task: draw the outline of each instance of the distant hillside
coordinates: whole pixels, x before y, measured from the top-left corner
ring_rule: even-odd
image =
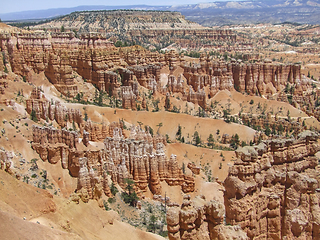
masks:
[[[66,28],[71,28],[81,32],[96,31],[100,30],[109,32],[110,31],[120,33],[132,30],[147,29],[168,29],[172,27],[171,25],[175,23],[175,27],[186,29],[191,28],[204,28],[198,24],[185,20],[185,17],[178,12],[162,11],[153,11],[131,10],[101,10],[99,11],[84,11],[74,12],[70,14],[56,18],[52,21],[36,26],[36,28],[45,28],[47,29],[64,26]]]
[[[51,32],[72,31],[78,34],[85,34],[89,32],[98,32],[106,35],[105,37],[115,42],[120,41],[126,45],[138,44],[146,47],[150,46],[153,49],[161,49],[175,43],[179,44],[182,48],[189,47],[195,48],[201,46],[211,40],[220,41],[235,41],[236,37],[231,31],[217,30],[202,26],[198,24],[185,19],[185,17],[179,12],[162,11],[152,10],[154,11],[136,10],[102,10],[100,11],[88,11],[74,12],[34,26],[30,26],[30,29],[37,30],[47,30]]]
[[[315,24],[319,24],[320,20],[319,16],[320,12],[320,0],[251,0],[249,1],[215,1],[211,3],[204,3],[173,6],[155,6],[141,5],[119,6],[80,6],[72,8],[62,8],[33,11],[18,12],[14,13],[0,14],[0,18],[4,21],[13,20],[38,19],[50,18],[68,14],[75,11],[94,10],[134,9],[137,10],[160,10],[175,11],[179,12],[185,16],[187,20],[190,20],[206,26],[212,26],[228,24],[249,23],[270,23],[291,22]]]
[[[69,8],[58,8],[42,10],[26,11],[0,14],[0,18],[4,21],[24,20],[41,19],[53,18],[69,14],[73,12],[80,11],[87,11],[108,10],[125,9],[148,10],[166,10],[170,7],[168,6],[158,6],[138,5],[116,6],[93,5],[83,5],[85,6],[80,6]]]
[[[128,34],[137,34],[132,31],[164,30],[173,30],[181,29],[185,30],[192,29],[206,29],[206,28],[196,23],[186,20],[184,16],[179,12],[161,11],[155,10],[151,11],[137,10],[101,10],[97,11],[82,11],[74,12],[70,14],[55,18],[53,20],[38,24],[32,27],[34,29],[45,29],[53,31],[60,31],[61,27],[63,26],[65,30],[71,30],[79,33],[96,32],[106,33],[119,35]]]
[[[319,16],[320,12],[320,0],[315,0],[311,1],[305,0],[253,0],[249,1],[229,1],[225,2],[203,3],[192,5],[187,5],[175,7],[171,7],[170,10],[178,11],[185,15],[186,19],[194,21],[205,26],[209,26],[229,24],[254,23],[272,23],[291,22],[315,24],[319,24],[320,20]]]

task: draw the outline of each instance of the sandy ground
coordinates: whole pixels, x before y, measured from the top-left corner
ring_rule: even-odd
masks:
[[[46,191],[29,185],[15,179],[10,175],[4,171],[0,171],[0,224],[1,230],[0,239],[96,239],[163,239],[162,237],[149,233],[144,232],[125,223],[120,222],[117,213],[99,208],[97,202],[92,200],[86,204],[81,202],[78,204],[57,196],[53,196]]]

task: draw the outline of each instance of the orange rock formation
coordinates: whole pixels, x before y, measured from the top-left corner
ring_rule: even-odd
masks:
[[[229,175],[224,183],[225,193],[226,221],[233,225],[240,224],[241,228],[245,231],[250,239],[262,238],[267,239],[320,239],[320,213],[319,177],[315,168],[318,164],[318,160],[314,155],[320,148],[318,141],[319,135],[310,131],[306,131],[298,135],[298,139],[284,139],[265,141],[254,147],[245,147],[236,151],[237,159],[234,165],[229,169]]]
[[[224,219],[225,209],[223,204],[216,201],[215,200],[207,201],[204,196],[197,196],[192,202],[190,199],[190,195],[185,196],[181,207],[176,204],[170,204],[167,213],[168,235],[170,240],[191,240],[202,239],[206,240],[213,239],[239,239],[243,240],[248,239],[246,235],[239,226],[226,226],[224,223]]]
[[[62,167],[69,170],[71,176],[78,178],[78,190],[83,199],[100,198],[102,190],[107,195],[111,194],[108,184],[108,175],[111,176],[112,181],[119,183],[124,188],[124,179],[129,178],[134,180],[138,188],[143,192],[149,187],[153,194],[161,194],[161,188],[160,181],[165,181],[171,186],[179,184],[184,192],[193,192],[195,184],[192,176],[184,175],[179,167],[175,156],[173,155],[168,159],[164,152],[163,137],[158,137],[152,138],[150,134],[145,132],[139,128],[132,127],[132,132],[130,138],[126,139],[122,133],[121,125],[112,124],[109,130],[113,130],[111,137],[106,137],[104,143],[106,148],[101,150],[90,147],[89,140],[89,133],[85,132],[81,143],[77,132],[55,129],[51,127],[41,127],[33,126],[33,141],[32,145],[33,149],[37,151],[43,161],[48,161],[53,164],[61,162]]]

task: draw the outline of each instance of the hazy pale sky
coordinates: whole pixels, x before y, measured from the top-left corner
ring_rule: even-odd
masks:
[[[215,0],[163,0],[159,1],[141,0],[120,0],[116,1],[106,0],[10,0],[1,0],[0,9],[0,13],[4,13],[15,12],[30,10],[39,10],[53,8],[66,8],[79,6],[84,5],[103,5],[110,6],[133,5],[142,4],[149,5],[174,5],[191,4],[195,4],[201,2],[215,2]],[[224,1],[226,0],[219,0]]]

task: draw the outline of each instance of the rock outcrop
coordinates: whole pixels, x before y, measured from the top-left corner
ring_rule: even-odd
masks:
[[[149,133],[146,133],[139,128],[132,127],[132,132],[130,138],[126,139],[122,132],[121,124],[112,123],[108,129],[113,133],[104,139],[105,149],[100,149],[92,147],[89,142],[89,133],[84,130],[82,142],[80,140],[78,132],[56,129],[52,127],[41,127],[33,126],[33,139],[32,148],[37,151],[43,161],[49,161],[52,165],[61,162],[62,168],[69,170],[71,176],[78,178],[78,186],[77,190],[81,198],[86,199],[100,198],[102,192],[109,196],[110,192],[108,182],[110,177],[113,182],[117,182],[120,186],[125,187],[125,178],[133,179],[139,191],[144,192],[149,188],[153,194],[161,195],[161,187],[160,182],[165,181],[171,186],[180,185],[183,192],[193,192],[195,187],[194,177],[183,174],[174,154],[168,159],[164,151],[164,144],[165,138],[157,136],[153,138]]]
[[[248,239],[246,235],[239,226],[225,226],[224,221],[225,209],[223,204],[215,200],[207,201],[204,196],[198,196],[192,201],[190,200],[190,196],[188,195],[184,197],[181,207],[176,204],[170,204],[167,213],[168,235],[170,240],[196,240],[201,239],[205,240],[214,239],[239,239],[243,240]]]
[[[5,171],[12,175],[14,174],[12,169],[13,165],[12,159],[13,157],[12,153],[7,151],[1,150],[0,151],[0,169]]]
[[[281,139],[264,141],[257,146],[250,147],[248,146],[236,151],[237,160],[233,166],[229,169],[229,174],[224,183],[225,189],[226,222],[233,225],[240,224],[241,228],[245,231],[250,239],[320,239],[320,206],[319,183],[314,176],[318,176],[316,168],[318,161],[314,154],[319,151],[320,147],[317,141],[319,137],[317,133],[306,131],[298,135],[297,139]]]
[[[134,46],[123,48],[116,48],[107,39],[106,35],[99,33],[84,33],[77,35],[73,32],[48,32],[28,32],[24,33],[0,33],[0,48],[5,57],[6,65],[15,73],[24,77],[28,81],[33,72],[38,73],[43,72],[52,84],[63,94],[68,97],[75,97],[79,92],[77,82],[81,76],[85,82],[92,83],[98,90],[106,92],[118,100],[122,100],[122,107],[135,110],[137,107],[135,102],[141,98],[139,91],[145,87],[154,93],[182,93],[182,100],[192,102],[207,110],[207,100],[213,97],[218,91],[235,89],[241,92],[246,92],[251,95],[263,95],[267,98],[280,91],[278,99],[282,101],[288,101],[311,116],[319,116],[318,111],[313,110],[315,98],[310,95],[311,84],[307,78],[301,74],[301,65],[293,64],[286,65],[273,63],[266,59],[262,62],[248,63],[234,60],[227,62],[220,59],[214,59],[208,55],[201,54],[199,63],[188,62],[183,55],[179,56],[176,52],[172,50],[165,53],[151,52],[139,46]],[[48,112],[45,108],[53,108],[39,96],[28,99],[27,106],[28,113],[35,109],[38,118],[46,119]],[[294,93],[288,97],[283,91],[288,84],[294,88]],[[166,80],[160,73],[168,72]],[[207,33],[206,37],[215,39],[215,37]],[[0,86],[0,93],[4,93],[4,87]],[[229,35],[222,32],[218,32],[225,36]],[[69,116],[73,113],[62,113]],[[65,111],[60,109],[58,112]]]
[[[121,128],[113,128],[113,137],[107,137],[105,140],[106,161],[107,167],[113,181],[123,185],[125,178],[132,178],[135,182],[138,188],[142,191],[146,191],[148,186],[152,193],[157,195],[161,194],[161,190],[160,181],[166,181],[170,186],[177,185],[181,185],[184,192],[190,192],[194,191],[194,185],[195,185],[193,177],[184,175],[178,165],[175,155],[171,155],[170,159],[168,159],[164,151],[164,146],[162,138],[156,137],[152,138],[150,134],[145,132],[138,127],[137,128],[133,127],[130,138],[125,140]]]
[[[202,53],[199,63],[186,62],[184,56],[179,56],[175,51],[169,51],[164,54],[150,52],[138,46],[129,47],[124,49],[116,48],[107,40],[106,36],[100,33],[84,33],[77,36],[72,32],[64,33],[31,33],[0,34],[0,47],[12,69],[13,73],[28,77],[32,71],[37,73],[44,72],[46,76],[61,93],[69,97],[74,97],[78,92],[78,87],[74,79],[78,76],[93,84],[100,90],[104,91],[117,98],[123,98],[124,108],[134,108],[134,94],[137,98],[139,94],[139,85],[153,91],[157,91],[163,94],[180,92],[185,100],[192,102],[206,109],[206,99],[212,97],[220,90],[229,90],[233,89],[253,95],[255,94],[266,95],[281,91],[288,83],[296,86],[295,96],[303,96],[308,86],[308,79],[301,75],[301,65],[285,65],[275,64],[268,60],[252,64],[235,61],[227,62],[220,60],[215,60]],[[160,73],[163,68],[169,68],[170,72],[167,81],[161,80]],[[294,97],[294,102],[303,103],[299,97]],[[280,100],[285,100],[287,96],[280,95]]]
[[[133,92],[131,86],[122,86],[121,88],[122,104],[122,108],[125,109],[130,109],[135,110],[137,109],[136,104],[136,96]]]
[[[49,120],[53,121],[54,120],[62,127],[66,127],[67,123],[68,122],[77,124],[80,127],[83,123],[82,115],[80,110],[78,109],[67,108],[61,104],[57,101],[55,102],[47,100],[44,95],[40,88],[34,88],[31,93],[30,98],[26,100],[26,109],[29,114],[35,114],[31,117],[36,117],[38,120],[43,119],[47,121]],[[34,113],[31,112],[34,111]]]

